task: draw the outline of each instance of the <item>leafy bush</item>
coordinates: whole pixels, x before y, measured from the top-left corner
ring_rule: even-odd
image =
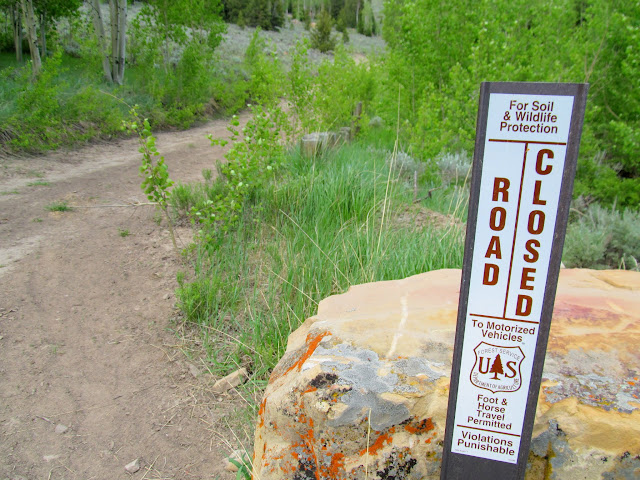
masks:
[[[272,46],[268,45],[266,41],[260,35],[261,29],[257,28],[254,33],[245,54],[245,64],[250,76],[249,85],[248,84],[250,101],[256,103],[266,106],[272,106],[278,103],[279,99],[284,93],[284,74],[275,50]]]
[[[231,147],[225,154],[226,162],[217,166],[220,174],[216,189],[208,189],[208,193],[215,192],[215,196],[209,196],[202,202],[195,202],[191,210],[192,221],[199,226],[198,236],[203,243],[210,241],[221,233],[226,233],[235,226],[244,204],[275,172],[281,163],[284,150],[283,141],[288,125],[287,115],[278,107],[271,107],[265,110],[260,105],[251,107],[253,115],[244,127],[239,129],[239,120],[234,115],[231,125],[228,129],[232,134]],[[229,142],[213,138],[210,134],[211,144],[224,146]]]
[[[620,211],[605,208],[593,203],[574,221],[569,224],[563,252],[563,261],[567,267],[596,268],[622,268],[638,270],[638,262],[640,258],[640,211],[627,209]]]
[[[402,136],[413,144],[415,155],[420,158],[434,158],[443,151],[472,150],[480,80],[487,79],[510,81],[585,82],[591,83],[582,143],[578,184],[581,194],[588,193],[597,200],[608,205],[637,206],[640,194],[640,161],[637,154],[640,143],[640,91],[628,79],[640,77],[640,4],[633,2],[546,0],[535,2],[524,0],[480,0],[470,9],[465,1],[455,0],[444,3],[427,0],[388,0],[385,4],[384,36],[387,41],[389,52],[384,64],[377,113],[394,124],[399,109]],[[605,152],[595,175],[590,160],[599,152]]]
[[[360,125],[353,125],[364,127],[368,124],[366,116],[369,105],[373,102],[376,92],[377,83],[375,77],[375,71],[367,64],[357,64],[353,58],[341,44],[335,50],[333,61],[326,60],[320,65],[313,89],[314,94],[311,109],[317,121],[317,128],[336,129],[343,126],[350,126],[354,121],[354,109],[360,101],[363,105],[363,113],[360,119]]]

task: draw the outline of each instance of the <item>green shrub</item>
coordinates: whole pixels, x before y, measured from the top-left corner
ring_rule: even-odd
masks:
[[[327,52],[333,50],[336,45],[336,38],[332,35],[333,21],[330,14],[325,10],[321,10],[316,20],[316,26],[312,29],[310,33],[311,47],[320,51],[321,52]]]
[[[317,128],[334,129],[345,126],[366,127],[368,123],[367,112],[375,97],[377,90],[377,85],[375,69],[369,64],[357,64],[344,46],[340,45],[336,48],[333,59],[323,61],[318,70],[313,89],[314,94],[311,108],[317,123]],[[363,105],[363,111],[359,125],[354,124],[354,113],[355,107],[361,101]]]
[[[622,268],[638,270],[638,261],[640,257],[640,211],[627,209],[620,211],[605,208],[593,203],[568,226],[563,255],[563,261],[567,267],[595,268]]]
[[[257,28],[254,33],[245,54],[245,65],[250,74],[249,86],[249,94],[251,102],[267,106],[273,106],[277,104],[280,98],[284,93],[284,74],[274,47],[268,44],[260,35],[261,29]]]
[[[588,194],[603,204],[635,207],[640,200],[640,164],[637,153],[640,146],[640,91],[629,79],[640,77],[640,4],[633,2],[546,0],[535,2],[524,0],[480,0],[470,9],[465,1],[454,0],[449,2],[386,0],[384,33],[388,51],[380,76],[381,85],[376,112],[390,124],[399,116],[401,137],[412,143],[414,156],[422,159],[433,158],[444,151],[472,150],[479,89],[481,80],[548,82],[584,82],[590,84],[578,179],[579,194]],[[604,152],[599,169],[606,177],[581,172],[597,152]]]

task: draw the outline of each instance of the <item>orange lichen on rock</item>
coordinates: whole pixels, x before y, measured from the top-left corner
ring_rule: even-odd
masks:
[[[262,401],[259,408],[258,413],[259,423],[259,427],[263,427],[264,425],[264,416],[266,405],[266,400],[267,400],[266,396],[265,396]]]
[[[306,343],[308,347],[304,354],[283,374],[286,375],[293,370],[296,369],[300,371],[303,365],[311,356],[315,351],[318,346],[324,337],[331,335],[332,334],[326,331],[314,336],[310,333],[307,337]]]
[[[433,430],[435,428],[432,422],[431,418],[427,419],[424,419],[418,422],[412,422],[406,425],[405,428],[406,431],[412,434],[417,435]]]
[[[327,468],[327,475],[322,478],[338,479],[342,478],[341,475],[344,470],[344,463],[345,455],[341,453],[337,453],[332,455],[330,464]]]
[[[388,432],[380,435],[372,445],[365,449],[360,451],[360,456],[367,454],[372,455],[376,455],[379,450],[385,446],[385,444],[390,444],[393,439],[392,434],[395,433],[395,427],[392,427]]]

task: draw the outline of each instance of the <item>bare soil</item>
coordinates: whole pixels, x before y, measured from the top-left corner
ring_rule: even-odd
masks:
[[[158,223],[154,206],[114,207],[148,202],[140,189],[138,144],[134,138],[36,157],[0,159],[0,480],[51,479],[185,479],[236,478],[224,469],[224,459],[240,445],[231,432],[230,423],[243,405],[239,396],[233,393],[215,396],[207,389],[215,379],[189,354],[185,340],[176,334],[175,307],[176,272],[186,268],[174,251],[165,225]],[[165,156],[172,179],[184,182],[200,180],[203,168],[212,169],[222,150],[211,146],[205,135],[226,136],[226,123],[220,120],[185,132],[159,133],[157,146]],[[74,209],[67,212],[49,212],[46,206],[64,200]],[[138,458],[141,469],[132,475],[123,468]],[[188,244],[190,229],[179,228],[181,241]]]

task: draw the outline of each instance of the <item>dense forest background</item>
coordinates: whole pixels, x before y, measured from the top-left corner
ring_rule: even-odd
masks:
[[[297,36],[311,39],[313,48],[350,51],[349,34],[383,35],[386,51],[370,55],[365,68],[358,67],[356,76],[342,61],[340,52],[324,60],[334,68],[315,63],[302,73],[324,83],[304,92],[310,105],[321,105],[326,91],[331,91],[334,103],[351,112],[356,102],[363,101],[366,117],[380,116],[391,129],[396,127],[407,151],[420,161],[432,166],[441,154],[472,150],[479,83],[484,80],[507,81],[589,82],[590,88],[575,194],[588,202],[637,207],[640,199],[640,2],[631,0],[517,0],[508,2],[499,0],[385,0],[383,6],[364,0],[152,0],[128,3],[124,0],[0,0],[0,148],[6,152],[43,149],[118,133],[129,106],[137,103],[154,128],[185,127],[212,114],[232,113],[266,97],[292,98],[298,85],[278,81],[290,70],[296,49],[292,46],[283,59],[258,35],[242,58],[223,58],[218,53],[229,23],[290,33],[295,23],[310,30]],[[348,119],[344,113],[326,111],[326,118],[313,117],[320,123],[302,122],[307,131]],[[350,85],[345,92],[333,87]]]

